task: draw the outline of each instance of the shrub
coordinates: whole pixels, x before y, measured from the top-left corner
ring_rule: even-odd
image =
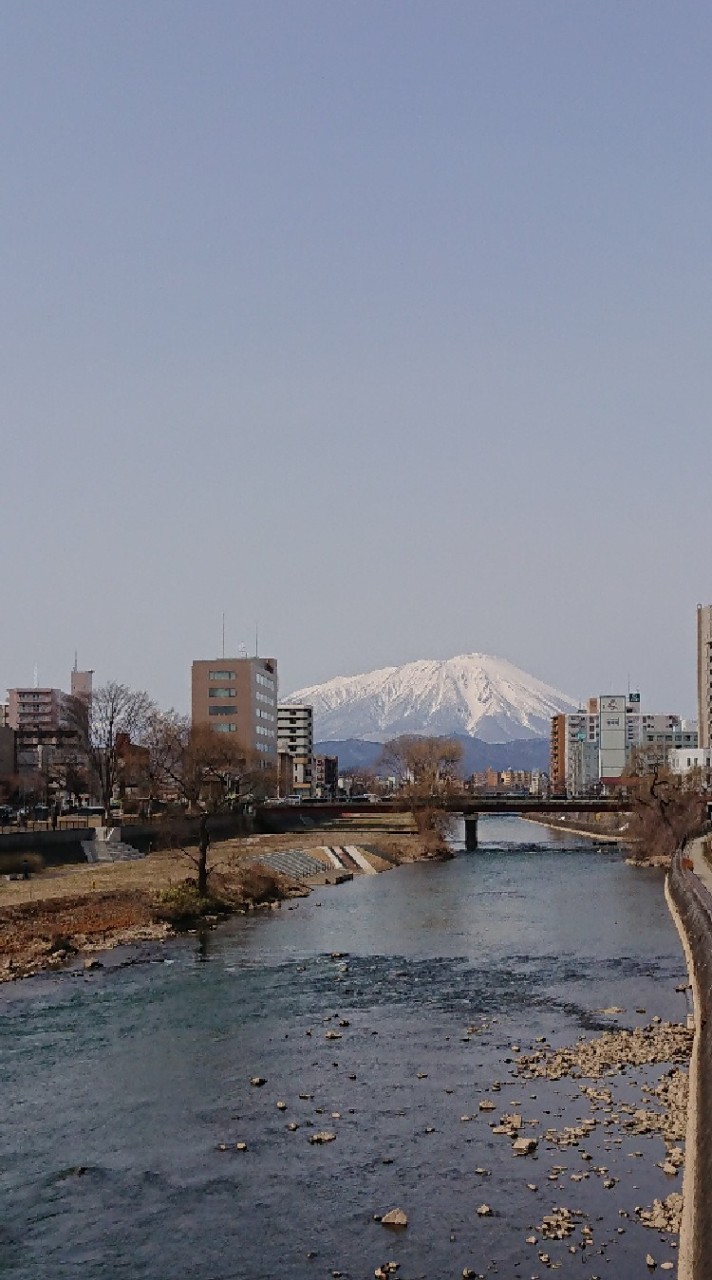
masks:
[[[192,879],[187,879],[157,894],[152,909],[154,918],[174,924],[188,924],[209,915],[221,914],[229,909],[229,905],[221,899],[211,895],[201,896],[198,891],[197,882]]]

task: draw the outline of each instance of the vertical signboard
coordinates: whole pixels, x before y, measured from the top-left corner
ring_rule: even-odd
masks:
[[[624,773],[626,762],[626,695],[602,695],[599,699],[599,715],[600,719],[599,742],[600,775],[602,779],[618,778]]]

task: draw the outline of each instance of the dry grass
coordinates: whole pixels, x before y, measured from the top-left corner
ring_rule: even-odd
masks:
[[[45,869],[26,880],[0,880],[0,979],[38,971],[64,959],[71,951],[110,946],[142,937],[164,937],[167,925],[155,921],[174,918],[158,908],[160,903],[180,899],[187,881],[195,878],[194,851],[157,851],[138,861],[101,864],[84,864]],[[340,824],[282,835],[242,837],[214,844],[209,852],[210,891],[231,909],[262,903],[290,894],[294,887],[265,868],[251,864],[259,854],[299,848],[310,852],[324,863],[325,875],[333,869],[319,848],[329,844],[365,844],[384,851],[384,858],[368,854],[376,870],[386,870],[394,862],[413,861],[425,854],[423,839],[413,833],[412,824],[399,816],[397,821]]]

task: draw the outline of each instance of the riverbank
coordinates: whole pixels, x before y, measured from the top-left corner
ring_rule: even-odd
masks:
[[[163,940],[176,934],[190,920],[182,887],[195,877],[195,851],[163,850],[134,861],[54,867],[25,879],[0,880],[0,983],[61,967],[71,960],[84,957],[87,965],[96,964],[96,953],[124,945]],[[211,903],[203,920],[208,927],[227,915],[282,905],[283,901],[308,894],[312,888],[371,870],[376,873],[428,856],[407,815],[394,822],[345,823],[297,834],[242,837],[213,844],[209,855]],[[308,855],[314,865],[310,875],[297,879],[269,868],[269,856],[297,850]],[[358,851],[364,866],[349,858],[350,871],[339,871],[327,849],[345,845]]]
[[[559,831],[592,839],[602,843],[630,844],[629,827],[630,815],[626,813],[618,814],[603,813],[594,815],[554,815],[528,814],[526,820],[542,825],[553,831]]]

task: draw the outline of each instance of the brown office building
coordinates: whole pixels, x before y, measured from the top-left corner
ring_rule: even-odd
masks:
[[[277,710],[278,688],[277,662],[274,658],[224,658],[194,661],[192,665],[192,723],[194,727],[209,727],[217,732],[234,735],[234,740],[259,754],[265,766],[277,766]]]

